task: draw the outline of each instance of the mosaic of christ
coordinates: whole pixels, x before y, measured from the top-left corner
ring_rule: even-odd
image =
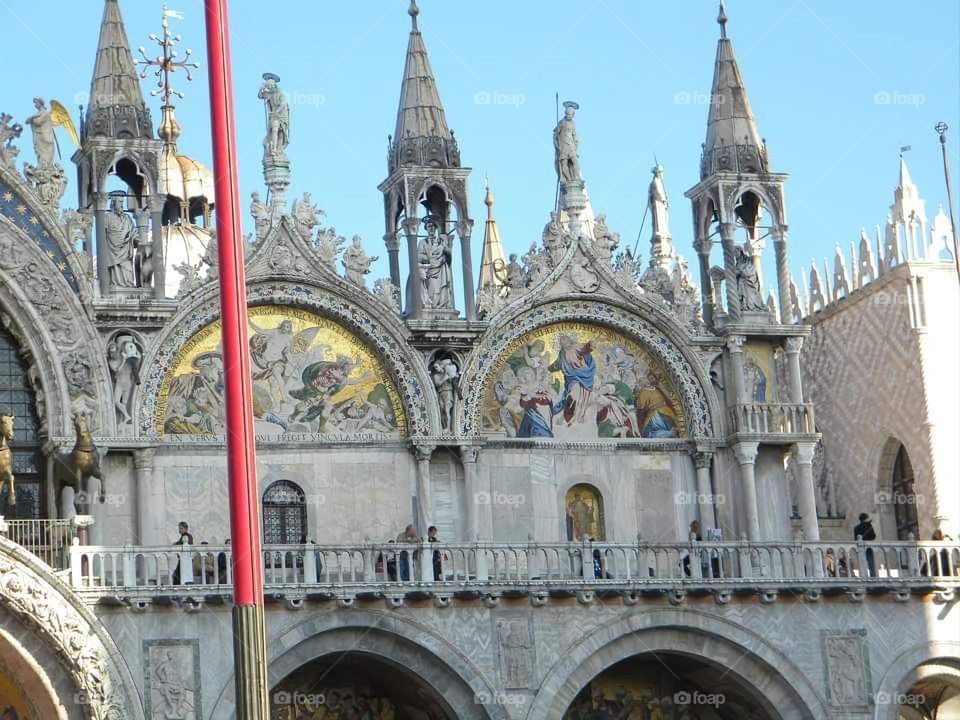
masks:
[[[685,422],[678,396],[663,367],[640,345],[606,328],[576,323],[560,323],[536,329],[513,343],[494,365],[483,394],[482,421],[484,430],[519,438],[552,438],[579,441],[601,438],[675,438],[685,436]]]

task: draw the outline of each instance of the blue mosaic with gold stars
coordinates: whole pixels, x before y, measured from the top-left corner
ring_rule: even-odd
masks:
[[[56,241],[43,226],[42,222],[31,211],[28,205],[18,193],[0,179],[0,212],[12,221],[37,244],[56,266],[74,291],[79,292],[78,282],[73,273],[64,254]]]

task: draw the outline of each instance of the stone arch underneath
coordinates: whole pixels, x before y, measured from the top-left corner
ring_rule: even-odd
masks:
[[[68,720],[67,711],[57,694],[45,669],[15,637],[5,627],[0,627],[0,688],[6,684],[8,693],[11,689],[15,696],[0,703],[0,714],[6,707],[11,707],[19,714],[37,718],[48,718],[52,720]]]
[[[912,647],[891,660],[878,684],[875,697],[886,698],[894,698],[899,694],[907,694],[918,681],[929,680],[936,677],[948,677],[960,687],[960,641],[929,641]],[[898,720],[898,705],[894,702],[876,702],[874,716],[875,720]]]
[[[619,662],[640,655],[659,652],[685,656],[728,667],[740,686],[747,691],[777,720],[817,720],[830,715],[823,700],[806,677],[788,658],[771,647],[758,636],[743,628],[700,612],[683,609],[625,614],[581,640],[562,654],[561,659],[548,670],[526,717],[530,720],[548,717],[561,718],[579,693],[592,679]]]
[[[278,637],[268,639],[268,680],[271,688],[299,668],[316,659],[348,652],[353,652],[379,659],[389,664],[398,665],[443,697],[450,710],[458,720],[507,720],[508,716],[502,706],[492,703],[496,696],[495,687],[468,658],[427,626],[394,614],[358,610],[351,612],[319,615],[281,633]],[[235,718],[232,674],[219,695],[210,717]],[[489,697],[490,703],[477,702]]]

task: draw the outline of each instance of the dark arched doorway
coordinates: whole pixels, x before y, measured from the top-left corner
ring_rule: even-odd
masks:
[[[264,543],[269,545],[278,544],[301,544],[306,542],[307,535],[306,497],[301,487],[289,480],[280,480],[271,484],[263,494],[263,523]]]
[[[739,682],[729,669],[692,656],[658,652],[643,654],[620,661],[595,677],[579,692],[563,716],[563,720],[607,720],[611,718],[656,718],[664,720],[774,720],[779,717],[766,707],[762,699]]]
[[[895,527],[898,540],[919,539],[919,527],[915,489],[915,473],[905,446],[895,438],[890,438],[885,444],[881,459],[878,493],[882,513],[886,516],[886,520]]]
[[[360,718],[391,718],[395,720],[456,720],[457,717],[442,695],[401,665],[370,654],[351,652],[343,652],[324,656],[307,663],[288,675],[272,689],[270,696],[271,718],[282,720],[317,717]]]
[[[45,461],[42,452],[41,428],[36,409],[36,399],[28,378],[28,369],[15,338],[0,325],[0,413],[14,414],[14,438],[9,442],[12,452],[16,494],[15,508],[8,504],[8,489],[5,484],[0,494],[0,513],[8,518],[31,519],[46,517]]]

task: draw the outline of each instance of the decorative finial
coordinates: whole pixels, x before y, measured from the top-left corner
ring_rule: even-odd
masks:
[[[419,9],[417,5],[416,0],[411,0],[410,5],[408,9],[408,13],[412,19],[412,31],[418,31],[417,18],[419,14]]]
[[[717,21],[721,28],[721,38],[724,39],[726,38],[726,24],[728,19],[726,13],[724,0],[720,0],[719,11]]]
[[[492,210],[494,202],[494,198],[490,187],[489,178],[485,176],[485,196],[484,203],[488,209],[488,215],[491,220],[492,218]]]

